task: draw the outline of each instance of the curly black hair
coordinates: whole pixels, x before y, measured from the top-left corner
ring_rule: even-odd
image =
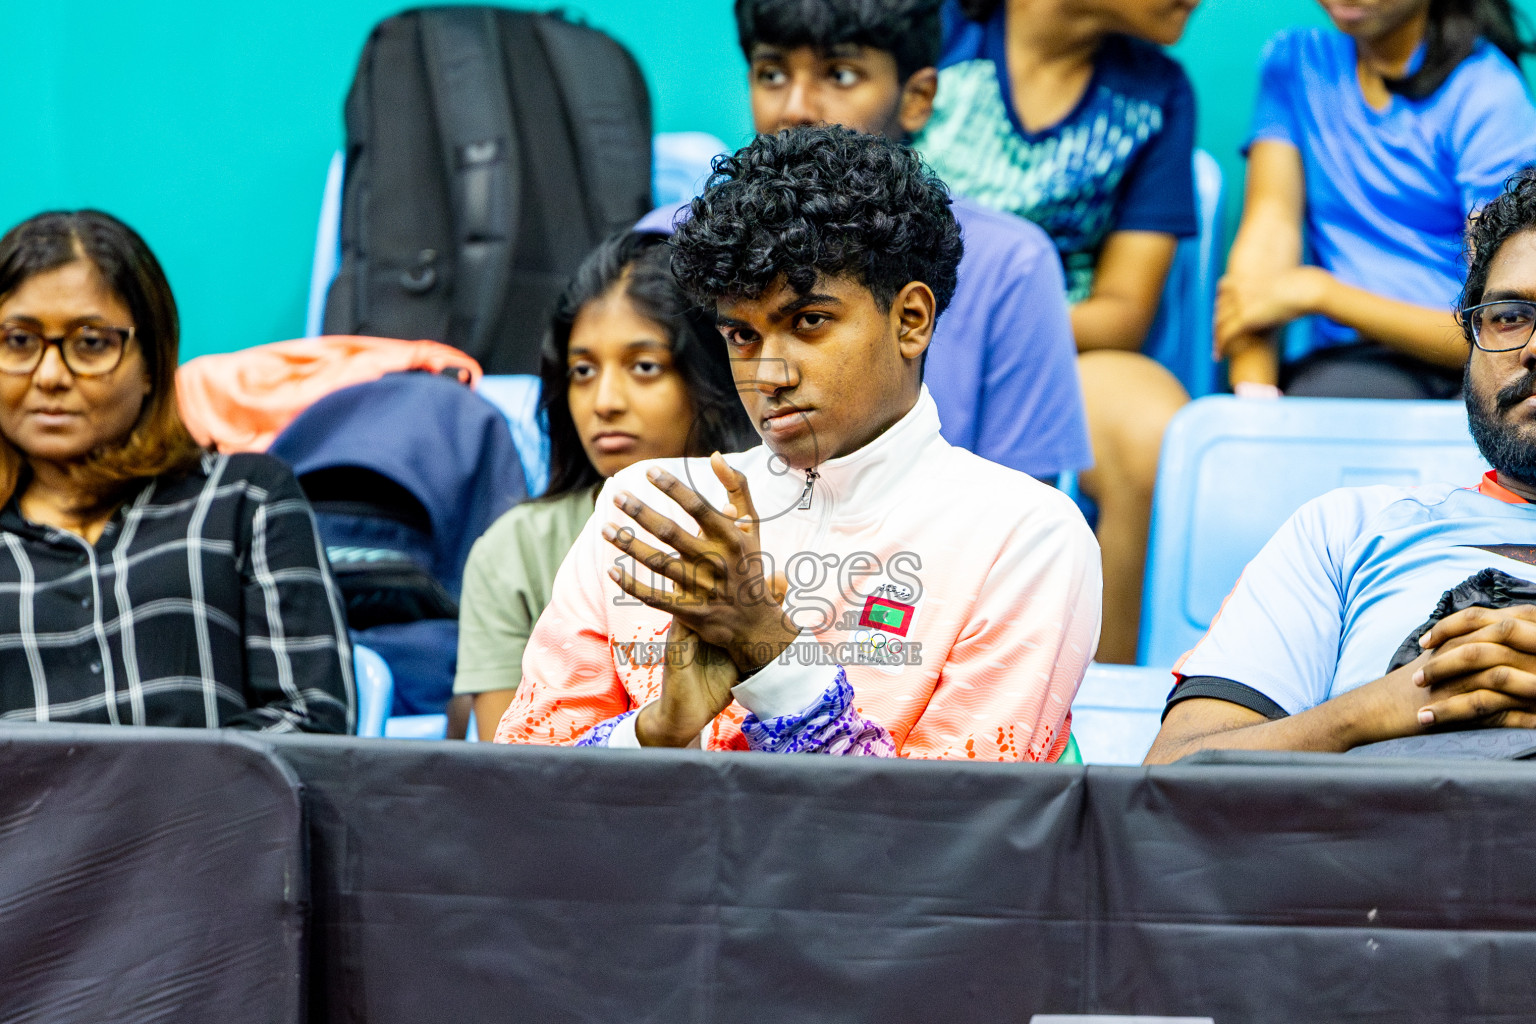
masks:
[[[910,282],[921,281],[933,291],[940,314],[953,297],[962,249],[960,231],[950,207],[949,190],[915,152],[897,142],[835,126],[809,126],[762,135],[732,155],[716,157],[712,178],[673,237],[672,269],[679,282],[708,310],[722,299],[757,299],[782,279],[799,294],[808,294],[822,276],[850,276],[869,289],[880,304],[888,308],[899,291]]]
[[[1473,340],[1471,323],[1460,312],[1482,302],[1490,265],[1505,241],[1523,231],[1536,229],[1536,165],[1520,170],[1506,180],[1502,193],[1483,207],[1470,219],[1466,242],[1466,256],[1469,267],[1464,287],[1458,302],[1458,318],[1464,335],[1469,344]]]
[[[898,76],[903,83],[917,71],[935,65],[939,59],[942,35],[941,0],[736,0],[734,8],[740,47],[750,62],[752,46],[760,43],[787,48],[809,46],[823,52],[844,44],[855,44],[890,53],[895,60]]]

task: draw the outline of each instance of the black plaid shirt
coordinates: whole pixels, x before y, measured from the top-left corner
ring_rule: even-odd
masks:
[[[0,719],[233,728],[273,731],[351,732],[355,716],[350,653],[344,612],[305,498],[286,465],[266,455],[207,455],[188,476],[150,481],[121,507],[94,546],[74,534],[25,521],[14,497],[0,512]]]

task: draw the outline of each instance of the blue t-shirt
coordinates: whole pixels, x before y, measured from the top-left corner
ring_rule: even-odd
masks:
[[[1004,3],[986,24],[965,21],[946,8],[946,25],[951,31],[942,56],[934,115],[913,143],[954,192],[989,207],[1022,216],[1041,226],[1054,242],[1064,264],[1070,302],[1088,297],[1098,256],[1106,236],[1117,230],[1152,231],[1186,238],[1198,232],[1192,165],[1195,119],[1193,91],[1182,68],[1153,44],[1121,36],[1108,37],[1097,54],[1092,78],[1075,108],[1057,124],[1034,134],[1025,130],[1014,108],[1006,61],[1006,7]]]
[[[925,364],[924,379],[939,411],[942,436],[950,443],[989,460],[1042,479],[1090,468],[1092,460],[1061,269],[1048,237],[1031,223],[957,199],[952,208],[961,229],[964,246],[954,298],[938,320]],[[670,233],[677,217],[686,213],[685,203],[652,210],[635,229]]]
[[[1348,35],[1329,29],[1294,29],[1279,34],[1266,46],[1250,142],[1274,139],[1298,148],[1305,170],[1305,241],[1312,260],[1343,282],[1398,300],[1450,309],[1459,293],[1464,271],[1462,252],[1466,216],[1496,195],[1508,176],[1536,159],[1536,113],[1519,72],[1497,48],[1482,40],[1433,95],[1418,101],[1393,94],[1385,110],[1376,110],[1366,102],[1358,81],[1355,43]],[[1291,332],[1290,360],[1316,349],[1358,340],[1351,328],[1317,317],[1311,331]]]
[[[1412,488],[1382,486],[1339,489],[1303,505],[1249,564],[1205,637],[1175,669],[1181,678],[1212,676],[1233,680],[1262,693],[1288,714],[1295,714],[1384,675],[1397,649],[1432,613],[1442,595],[1482,569],[1495,568],[1519,579],[1536,580],[1536,565],[1510,555],[1536,556],[1536,509],[1498,486],[1490,474],[1477,489],[1440,485]]]

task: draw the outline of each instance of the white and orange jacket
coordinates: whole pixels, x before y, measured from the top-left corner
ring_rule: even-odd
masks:
[[[785,572],[791,584],[785,605],[803,634],[785,654],[733,688],[734,701],[699,737],[705,749],[821,750],[928,758],[1043,761],[1057,758],[1068,740],[1070,705],[1098,642],[1102,584],[1098,546],[1076,506],[1061,493],[1019,472],[994,464],[942,440],[936,408],[925,387],[915,407],[883,435],[849,456],[822,462],[814,476],[788,469],[764,446],[726,459],[747,477],[770,570]],[[659,696],[670,617],[627,597],[606,573],[616,563],[646,581],[649,572],[601,538],[603,524],[635,528],[611,501],[621,488],[686,527],[691,520],[645,478],[650,462],[631,466],[606,483],[590,519],[558,571],[550,603],[535,626],[524,656],[522,682],[498,729],[498,742],[635,746],[632,712]],[[674,459],[658,463],[720,508],[726,496],[705,459]]]

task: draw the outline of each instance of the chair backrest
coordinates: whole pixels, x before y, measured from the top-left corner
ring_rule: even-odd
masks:
[[[1223,251],[1224,183],[1219,163],[1208,152],[1196,149],[1193,161],[1199,229],[1198,236],[1180,241],[1165,286],[1158,315],[1143,345],[1143,352],[1166,366],[1184,385],[1193,398],[1213,393],[1220,387],[1219,366],[1212,357],[1214,297],[1219,260]]]
[[[308,294],[304,337],[309,338],[322,336],[326,294],[340,267],[341,257],[340,224],[345,161],[342,151],[336,151],[331,157],[323,190],[311,270],[311,280]]]
[[[1446,482],[1473,486],[1487,468],[1468,432],[1464,405],[1460,402],[1317,399],[1243,399],[1213,395],[1191,403],[1172,420],[1164,440],[1153,509],[1140,637],[1140,662],[1145,665],[1170,666],[1200,639],[1246,564],[1292,513],[1307,501],[1337,487],[1380,484],[1411,485]]]
[[[712,162],[715,157],[729,151],[730,147],[714,135],[699,131],[657,133],[653,138],[652,165],[653,198],[658,208],[689,201],[699,193],[712,172]]]
[[[506,419],[521,462],[529,497],[543,494],[548,481],[550,446],[546,422],[540,412],[541,382],[539,376],[527,374],[507,374],[503,375],[485,375],[480,382],[477,392],[500,410]]]
[[[1072,704],[1072,734],[1078,747],[1083,764],[1133,765],[1141,763],[1159,731],[1162,711],[1174,681],[1168,669],[1092,663],[1089,668]]]
[[[445,740],[448,719],[446,714],[397,715],[390,717],[385,724],[384,737],[392,739],[421,740]]]
[[[357,735],[361,737],[382,737],[393,701],[393,677],[388,665],[380,655],[366,646],[353,644],[354,674],[357,693]]]

